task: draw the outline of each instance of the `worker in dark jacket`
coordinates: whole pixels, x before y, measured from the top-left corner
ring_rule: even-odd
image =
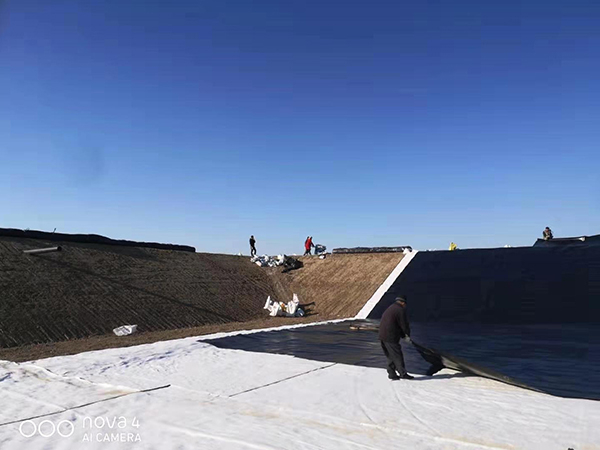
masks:
[[[391,380],[408,379],[415,378],[406,372],[402,350],[399,340],[403,339],[410,342],[410,328],[406,306],[407,301],[406,296],[401,296],[396,298],[394,303],[386,309],[381,318],[379,330],[379,338],[381,342],[381,346],[388,362],[388,376]]]

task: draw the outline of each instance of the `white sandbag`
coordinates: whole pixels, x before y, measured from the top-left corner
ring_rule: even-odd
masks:
[[[269,310],[273,302],[270,297],[269,295],[264,306],[264,310],[265,309]]]
[[[293,294],[293,299],[289,302],[287,303],[286,308],[286,312],[288,316],[294,317],[298,308],[299,304],[299,299],[296,293]]]
[[[299,308],[299,299],[298,295],[294,293],[291,301],[286,304],[271,300],[271,296],[268,296],[263,309],[269,310],[269,315],[273,317],[277,316],[296,317],[300,317],[304,315],[304,311]]]
[[[282,314],[281,306],[279,302],[274,302],[271,307],[270,310],[270,316],[274,317]]]
[[[124,325],[113,329],[113,333],[118,336],[124,336],[129,335],[135,333],[137,329],[137,325]]]
[[[298,308],[298,303],[296,303],[292,301],[293,302],[288,302],[287,306],[286,304],[286,309],[287,315],[291,316],[295,316],[296,311]]]
[[[259,266],[264,267],[275,267],[283,265],[286,259],[285,255],[281,254],[274,257],[268,256],[269,255],[255,256],[251,257],[251,261]]]

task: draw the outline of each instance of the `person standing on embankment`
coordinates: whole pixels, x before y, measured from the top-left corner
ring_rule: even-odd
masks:
[[[311,248],[315,246],[314,245],[312,241],[312,236],[308,236],[305,242],[305,251],[304,256],[309,255],[311,255]]]
[[[400,296],[395,299],[395,302],[386,309],[383,314],[380,322],[379,333],[379,337],[383,351],[387,359],[388,363],[387,371],[389,380],[410,379],[415,378],[406,372],[405,365],[401,346],[399,342],[401,338],[410,342],[410,328],[406,306],[407,301],[406,296]]]
[[[543,239],[545,240],[549,240],[553,239],[553,234],[550,228],[548,227],[546,227],[543,231]]]
[[[251,256],[256,256],[256,252],[257,253],[255,245],[256,241],[253,235],[252,234],[249,240],[251,251]]]

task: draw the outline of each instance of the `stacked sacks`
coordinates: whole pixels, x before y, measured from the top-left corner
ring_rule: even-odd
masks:
[[[272,257],[267,255],[259,256],[255,256],[251,257],[251,261],[261,267],[273,267],[284,266],[283,272],[287,272],[304,266],[302,262],[294,258],[282,254]]]
[[[285,260],[285,255],[278,255],[273,257],[266,255],[261,256],[255,256],[251,257],[251,261],[261,267],[274,267],[283,265]]]
[[[299,306],[299,300],[297,294],[294,293],[291,301],[286,304],[280,302],[272,301],[269,295],[265,304],[264,309],[268,310],[272,317],[278,316],[291,317],[300,317],[304,316],[304,312]]]
[[[345,253],[343,254],[352,253],[382,253],[399,252],[403,252],[406,250],[412,251],[412,247],[408,246],[399,246],[395,247],[366,247],[344,248],[337,248],[333,249],[332,253]]]

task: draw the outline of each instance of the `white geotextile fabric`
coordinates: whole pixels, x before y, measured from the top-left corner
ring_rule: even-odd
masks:
[[[389,382],[386,370],[306,360],[290,356],[219,349],[195,338],[53,358],[22,364],[0,362],[0,423],[56,411],[101,400],[112,399],[32,421],[38,425],[44,419],[56,424],[65,420],[73,424],[74,432],[68,439],[59,435],[24,437],[19,430],[19,424],[0,426],[0,446],[2,450],[87,449],[171,449],[188,448],[234,450],[243,449],[273,450],[320,449],[350,450],[387,448],[464,450],[471,449],[598,449],[600,441],[600,402],[560,398],[521,389],[478,377],[469,377],[445,369],[434,377],[418,377],[411,381]],[[122,417],[127,421],[121,438],[106,424],[93,428],[91,440],[85,441],[91,430],[83,427],[86,419]],[[134,393],[138,390],[167,384],[169,388],[147,393]],[[127,438],[127,433],[141,438],[137,443],[104,440]]]

